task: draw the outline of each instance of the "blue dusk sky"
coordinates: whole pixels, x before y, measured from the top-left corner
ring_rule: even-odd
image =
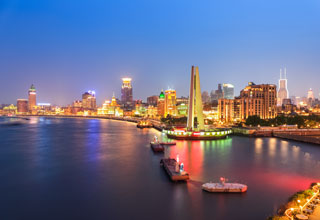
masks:
[[[230,83],[235,85],[236,96],[249,82],[278,84],[279,68],[287,67],[289,95],[306,96],[308,88],[313,88],[317,98],[320,90],[320,0],[199,0],[195,1],[185,0],[10,0],[0,0],[0,103],[16,103],[16,98],[27,98],[27,91],[31,84],[35,84],[38,93],[37,102],[49,102],[53,104],[68,104],[81,97],[82,93],[88,90],[96,90],[99,105],[106,99],[110,99],[113,92],[120,98],[121,77],[129,76],[133,78],[133,87],[134,99],[141,99],[145,100],[147,96],[159,94],[162,89],[175,88],[178,96],[187,96],[189,83],[191,65],[199,65],[202,91],[216,89],[218,83]]]

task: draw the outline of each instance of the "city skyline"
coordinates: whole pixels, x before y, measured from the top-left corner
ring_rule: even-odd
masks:
[[[320,80],[319,68],[319,26],[320,17],[319,12],[320,4],[316,1],[301,2],[295,1],[271,1],[260,3],[248,1],[219,3],[214,1],[197,3],[191,1],[173,2],[164,1],[160,4],[139,1],[134,4],[128,1],[114,2],[72,2],[65,4],[61,1],[46,3],[39,1],[28,2],[18,1],[3,1],[1,7],[0,27],[3,33],[0,37],[3,47],[0,53],[2,58],[0,62],[2,79],[0,89],[0,103],[14,103],[17,98],[24,98],[24,92],[32,83],[37,86],[39,102],[47,102],[64,105],[78,98],[82,92],[92,89],[97,90],[97,102],[101,103],[114,92],[119,97],[118,85],[122,77],[133,77],[134,99],[145,99],[149,95],[154,95],[163,89],[174,88],[179,96],[186,96],[188,92],[184,85],[188,83],[186,79],[191,65],[199,65],[203,81],[202,85],[203,91],[211,91],[219,83],[229,83],[234,85],[236,96],[248,82],[277,84],[279,68],[286,66],[289,80],[288,87],[291,95],[304,96],[309,88],[313,88],[317,98],[320,91],[316,82]],[[196,13],[191,17],[187,16],[191,11]],[[190,28],[195,29],[190,34]]]
[[[98,96],[95,98],[99,101],[97,101],[97,106],[102,106],[105,101],[109,101],[113,98],[111,97],[115,97],[119,100],[121,100],[122,95],[121,94],[122,90],[120,87],[120,92],[114,92],[113,90],[112,95],[108,94],[104,96]],[[36,104],[41,103],[47,103],[52,105],[65,106],[73,104],[71,103],[73,102],[81,99],[81,95],[77,94],[79,96],[72,100],[67,101],[67,103],[51,103],[46,100],[37,101]],[[178,91],[172,88],[168,87],[167,89],[162,89],[156,93],[154,94],[149,94],[145,93],[145,98],[143,99],[135,98],[133,93],[133,100],[142,100],[143,102],[147,102],[147,98],[151,96],[155,96],[159,95],[161,91],[166,90],[174,90],[178,93],[179,93]],[[313,88],[309,88],[305,93],[300,96],[294,94],[290,94],[290,95],[289,99],[291,97],[303,98],[303,97],[307,98],[310,90],[314,90]],[[25,93],[25,95],[20,96],[15,99],[12,103],[6,103],[4,102],[0,103],[1,104],[15,104],[18,99],[28,99],[28,96],[29,92]],[[241,90],[247,85],[245,85],[241,88],[234,88],[234,91],[239,91],[239,93],[234,92],[234,97],[236,97],[240,96],[240,94]],[[202,90],[202,92],[214,92],[216,88],[218,85],[222,85],[222,83],[218,83],[217,85],[213,85],[213,86],[211,90]],[[316,99],[320,98],[320,91],[319,93],[319,97],[317,92],[314,93],[314,98]],[[79,92],[81,93],[92,92],[96,93],[96,90],[90,90]],[[179,97],[188,97],[188,94],[179,94],[176,96]],[[279,89],[279,85],[275,83],[258,83],[261,84],[273,84],[277,86],[277,89]],[[123,83],[123,79],[128,79],[133,80],[130,78],[122,78],[118,79]],[[232,86],[234,85],[226,83],[228,84],[223,83],[223,85],[228,85]],[[251,82],[255,83],[257,82],[252,81],[248,81],[248,83],[247,84]],[[34,84],[31,84],[31,87],[34,87]],[[37,96],[38,97],[40,93],[38,93]],[[133,82],[133,86],[134,88],[134,84]],[[118,87],[120,86],[119,84]]]

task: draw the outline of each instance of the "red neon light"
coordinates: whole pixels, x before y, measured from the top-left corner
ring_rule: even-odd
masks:
[[[200,132],[193,132],[193,135],[196,136],[200,136]]]

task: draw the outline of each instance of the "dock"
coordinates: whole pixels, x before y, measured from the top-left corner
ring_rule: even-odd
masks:
[[[160,165],[162,165],[166,172],[169,176],[171,180],[175,182],[178,181],[185,181],[189,179],[189,175],[188,173],[184,171],[180,172],[176,172],[177,161],[175,159],[169,158],[164,158],[160,160]]]

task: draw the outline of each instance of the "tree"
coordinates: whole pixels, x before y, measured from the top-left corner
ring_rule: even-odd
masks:
[[[259,116],[255,115],[251,116],[250,116],[247,118],[245,123],[246,125],[257,126],[261,124],[261,120]]]

